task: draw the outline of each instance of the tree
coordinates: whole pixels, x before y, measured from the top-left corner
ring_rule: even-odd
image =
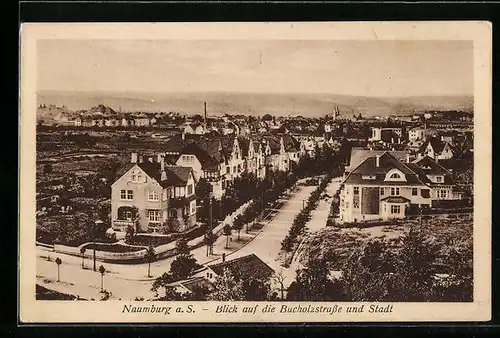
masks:
[[[283,270],[278,271],[280,272],[274,274],[273,278],[273,282],[279,285],[279,289],[281,296],[281,300],[283,300],[285,299],[284,295],[284,291],[287,289],[284,286],[284,282],[286,278],[284,275]]]
[[[130,242],[134,236],[135,235],[135,231],[133,226],[132,225],[128,225],[130,226],[127,226],[125,237],[126,242]]]
[[[103,277],[106,271],[106,270],[103,265],[100,265],[99,270],[99,272],[101,276],[101,292],[105,291],[104,290],[103,285]]]
[[[58,256],[55,261],[55,262],[57,265],[57,280],[59,283],[60,279],[60,266],[62,262],[62,261]]]
[[[110,202],[106,202],[101,204],[100,204],[97,215],[98,219],[102,221],[106,224],[106,227],[109,227],[111,222],[111,204]]]
[[[139,231],[140,227],[140,214],[138,208],[135,206],[133,206],[132,209],[131,214],[132,212],[132,220],[134,229],[133,229],[136,234]]]
[[[363,249],[353,253],[348,259],[343,269],[342,282],[344,292],[349,301],[392,301],[398,298],[399,293],[397,283],[398,276],[395,273],[395,258],[388,249],[387,245],[384,242],[376,241],[367,244]]]
[[[271,121],[273,120],[273,116],[269,114],[266,114],[262,116],[262,120],[265,121]]]
[[[170,217],[166,219],[163,226],[163,231],[165,234],[169,233],[178,232],[180,229],[181,225],[180,221],[176,218],[172,217]]]
[[[209,231],[205,234],[204,238],[204,242],[207,247],[207,251],[206,255],[208,258],[209,254],[213,254],[213,246],[217,238],[215,234],[211,231]]]
[[[195,193],[198,200],[202,201],[202,203],[203,203],[207,202],[213,189],[212,190],[212,185],[204,178],[200,178],[196,185],[195,189]]]
[[[178,254],[185,255],[189,254],[189,248],[188,243],[186,239],[181,237],[176,242],[176,247]]]
[[[170,284],[176,281],[183,280],[189,278],[193,273],[195,271],[201,267],[191,253],[189,251],[179,254],[176,258],[171,264],[169,272],[164,273],[153,282],[152,291],[157,292],[159,288],[165,288],[165,296],[173,297],[171,288]]]
[[[324,259],[313,259],[309,261],[307,268],[298,270],[296,280],[288,287],[287,299],[295,301],[326,301],[341,300],[344,298],[340,282],[338,281],[333,281],[329,279],[329,271],[327,261]]]
[[[270,286],[268,282],[258,279],[245,279],[242,283],[242,287],[243,295],[244,299],[248,301],[263,301],[268,300],[270,291]]]
[[[85,269],[84,262],[85,255],[86,249],[87,248],[83,247],[80,250],[80,252],[82,256],[82,269]]]
[[[448,276],[439,280],[434,284],[432,301],[449,302],[473,302],[473,246],[472,239],[470,238],[466,240],[456,243],[451,247],[447,249],[447,256]]]
[[[242,230],[243,226],[243,217],[240,215],[238,215],[234,220],[233,225],[233,229],[237,230],[238,234],[238,241],[240,241],[240,231]]]
[[[223,228],[223,233],[226,237],[226,244],[225,248],[229,248],[229,237],[231,236],[232,232],[231,228],[227,223]]]
[[[207,296],[208,300],[217,301],[241,301],[245,299],[243,289],[242,281],[235,278],[228,269],[224,269],[223,275],[215,277],[214,286],[214,290]]]
[[[428,240],[422,231],[416,228],[411,228],[408,234],[403,237],[402,241],[403,245],[397,257],[397,261],[396,272],[399,276],[399,280],[400,284],[399,289],[404,298],[400,301],[425,301],[430,299],[430,294],[432,286],[434,282],[434,276],[436,272],[435,264],[439,249],[435,243]]]
[[[146,258],[148,262],[148,275],[147,275],[150,279],[151,275],[150,270],[151,262],[153,262],[155,258],[156,254],[154,247],[150,245],[147,250],[146,257]]]

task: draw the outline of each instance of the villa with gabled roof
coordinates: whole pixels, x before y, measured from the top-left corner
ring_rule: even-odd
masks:
[[[134,226],[138,232],[156,232],[170,219],[176,220],[179,228],[173,230],[180,232],[185,231],[196,224],[196,210],[195,179],[193,171],[191,167],[172,166],[166,165],[162,156],[145,158],[137,153],[132,153],[130,162],[118,171],[118,179],[111,185],[111,225],[114,230],[123,231],[129,226]],[[134,224],[134,219],[138,216],[138,225]],[[133,215],[136,207],[138,215]]]

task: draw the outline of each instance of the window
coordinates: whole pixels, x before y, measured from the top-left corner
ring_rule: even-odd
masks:
[[[391,205],[391,214],[400,214],[400,206],[398,205]]]
[[[412,195],[414,196],[418,195],[418,188],[412,188]]]
[[[437,176],[436,178],[436,182],[441,183],[443,181],[443,177],[441,176]]]
[[[447,191],[445,190],[440,190],[439,192],[439,196],[442,200],[443,199],[447,197]]]
[[[191,215],[195,213],[196,213],[196,200],[194,200],[190,202],[190,213]]]
[[[158,210],[148,210],[148,219],[150,223],[159,223],[160,221],[160,214]]]
[[[158,192],[154,191],[155,190],[150,190],[148,194],[148,200],[151,201],[157,201],[159,200],[159,196]]]
[[[133,200],[133,190],[121,190],[120,196],[122,200]]]
[[[391,189],[391,196],[399,196],[400,192],[400,191],[399,187],[394,188],[393,186]]]
[[[385,188],[380,188],[380,195],[382,195],[383,197],[385,190]]]
[[[353,190],[354,195],[359,195],[359,187],[354,187]]]
[[[225,188],[225,182],[223,179],[221,182],[221,187],[223,191]]]
[[[374,175],[362,175],[362,179],[367,180],[372,180],[376,179],[376,176]]]
[[[173,218],[177,218],[177,211],[176,209],[172,209],[170,212],[170,216]]]
[[[191,183],[189,186],[188,184],[187,191],[187,195],[189,196],[193,194],[193,186]]]
[[[165,189],[162,194],[162,200],[165,201],[168,199],[168,191],[169,190]]]
[[[360,199],[359,194],[357,195],[355,195],[353,201],[353,208],[355,209],[359,209],[359,205]]]
[[[421,196],[425,198],[429,198],[430,196],[430,190],[428,189],[421,189]]]
[[[133,182],[142,182],[142,175],[140,171],[136,170],[134,170],[133,174],[132,172],[132,177],[131,177]]]
[[[391,174],[390,178],[393,179],[400,179],[401,177],[398,173],[394,173],[392,174]]]
[[[230,172],[230,168],[228,165],[226,168],[226,174],[229,174]]]
[[[236,166],[233,166],[233,173],[236,173]]]

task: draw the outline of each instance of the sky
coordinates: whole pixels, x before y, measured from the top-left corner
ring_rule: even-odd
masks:
[[[158,93],[214,91],[273,93],[327,93],[343,95],[382,97],[461,95],[473,95],[473,50],[471,41],[349,41],[307,40],[44,40],[37,40],[37,90],[125,92],[145,92]]]

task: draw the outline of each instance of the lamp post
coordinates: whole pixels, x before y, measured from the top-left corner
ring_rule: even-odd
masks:
[[[57,282],[61,281],[60,280],[60,266],[62,262],[62,261],[58,256],[55,261],[55,262],[57,265]]]
[[[94,222],[93,235],[93,271],[97,271],[96,266],[96,239],[97,231],[98,221],[96,221]]]
[[[99,271],[101,275],[101,292],[103,292],[104,291],[103,286],[103,277],[106,271],[103,265],[102,265],[99,267]]]

